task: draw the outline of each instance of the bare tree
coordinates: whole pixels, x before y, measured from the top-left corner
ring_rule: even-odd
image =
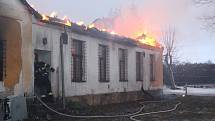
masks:
[[[171,88],[176,89],[176,86],[174,77],[172,68],[173,64],[173,59],[176,54],[176,46],[177,48],[176,44],[175,29],[175,27],[168,27],[168,28],[163,34],[163,41],[165,48],[165,52],[164,50],[165,56],[164,54],[165,58],[165,63],[168,74],[169,79],[171,82]]]

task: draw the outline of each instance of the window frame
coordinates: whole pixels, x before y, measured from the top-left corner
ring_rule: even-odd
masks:
[[[119,48],[118,51],[119,59],[119,63],[118,61],[119,65],[118,68],[119,66],[119,81],[122,82],[128,82],[128,64],[127,66],[128,62],[128,50],[127,49]],[[121,54],[123,55],[120,55]]]
[[[150,54],[150,65],[149,63],[150,67],[150,81],[153,82],[155,81],[155,55],[154,54]]]
[[[71,68],[72,74],[71,72],[72,82],[77,82],[81,83],[82,82],[86,82],[86,68],[85,66],[86,62],[85,58],[86,54],[85,53],[86,49],[86,45],[85,41],[80,40],[76,39],[72,39],[71,56],[72,56],[71,60],[72,60]],[[76,71],[79,70],[79,72]],[[78,51],[76,50],[79,49]],[[78,52],[75,52],[76,51]]]
[[[98,76],[99,82],[110,82],[109,77],[109,50],[108,46],[103,44],[99,44],[98,49]],[[103,63],[101,63],[102,61],[103,59]],[[100,75],[104,75],[103,77]],[[103,67],[103,71],[102,69]]]
[[[144,81],[144,62],[145,52],[136,52],[136,81]]]
[[[1,54],[0,59],[0,72],[1,70],[0,75],[0,82],[4,82],[4,80],[6,77],[6,48],[7,44],[5,43],[8,41],[0,39],[0,44],[2,44],[2,46],[0,46],[0,56]]]

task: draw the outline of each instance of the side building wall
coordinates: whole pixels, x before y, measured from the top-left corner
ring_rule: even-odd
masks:
[[[1,68],[4,72],[3,71],[4,74],[0,76],[3,77],[0,81],[0,98],[9,96],[13,95],[17,96],[19,95],[24,96],[25,93],[27,95],[33,93],[32,86],[32,79],[33,71],[32,67],[33,63],[32,48],[32,39],[31,41],[32,35],[32,29],[31,27],[32,23],[31,16],[26,8],[24,7],[23,6],[21,2],[17,0],[1,0],[0,3],[0,27],[1,25],[0,34],[0,41],[5,41],[4,44],[4,57],[0,58],[0,60],[5,59]]]
[[[89,36],[76,33],[72,32],[68,32],[69,39],[68,44],[64,45],[63,49],[64,67],[65,92],[65,96],[74,101],[81,101],[92,105],[99,104],[115,103],[127,101],[136,100],[142,97],[141,88],[143,85],[144,90],[158,90],[162,89],[163,83],[162,54],[162,50],[158,51],[150,50],[138,47],[122,44],[112,41],[95,38]],[[50,61],[51,66],[57,70],[51,74],[51,79],[52,89],[56,97],[62,95],[62,84],[60,60],[60,36],[63,31],[59,28],[52,25],[43,25],[33,24],[33,45],[35,50],[42,50],[50,52],[51,56]],[[79,40],[84,42],[84,46],[85,60],[84,64],[85,72],[85,82],[72,82],[72,67],[73,63],[72,56],[73,47],[72,49],[73,40]],[[99,45],[105,45],[108,47],[109,55],[108,59],[109,65],[109,82],[99,82],[99,62],[98,57]],[[126,49],[128,54],[127,59],[127,73],[128,81],[124,82],[119,82],[119,48]],[[143,81],[136,81],[136,52],[144,52],[145,56],[143,59]],[[155,80],[150,82],[150,55],[154,55],[155,69]],[[42,42],[44,37],[47,38],[47,43],[45,46]]]

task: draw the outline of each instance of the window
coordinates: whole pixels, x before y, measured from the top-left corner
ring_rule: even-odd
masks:
[[[136,81],[143,81],[143,73],[144,75],[143,66],[143,61],[144,53],[140,52],[136,52]]]
[[[6,76],[6,41],[4,40],[0,40],[0,81],[3,81]]]
[[[73,40],[72,47],[72,81],[77,82],[84,82],[86,81],[85,76],[85,43],[83,41],[77,40]]]
[[[102,82],[109,82],[109,60],[108,62],[109,58],[108,47],[104,45],[99,45],[99,81]]]
[[[127,50],[125,49],[119,49],[119,81],[128,81],[127,76]]]
[[[155,59],[154,55],[151,54],[150,57],[150,81],[154,81],[155,79]]]

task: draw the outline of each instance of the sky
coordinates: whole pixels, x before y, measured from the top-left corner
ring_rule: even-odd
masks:
[[[39,12],[49,15],[54,11],[57,12],[57,17],[61,18],[66,15],[74,22],[83,21],[87,24],[89,24],[98,18],[107,18],[111,16],[116,11],[122,10],[122,12],[129,7],[134,6],[138,9],[138,13],[137,17],[146,18],[146,23],[151,24],[151,28],[156,29],[157,31],[157,27],[161,28],[166,25],[174,25],[176,30],[177,52],[177,57],[179,61],[186,62],[206,62],[210,60],[215,63],[215,35],[211,32],[206,30],[204,26],[204,22],[200,18],[206,13],[208,13],[207,7],[197,6],[187,0],[27,0],[30,4],[34,6]]]

